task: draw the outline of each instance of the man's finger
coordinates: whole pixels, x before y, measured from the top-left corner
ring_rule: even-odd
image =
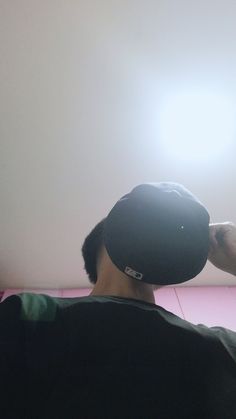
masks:
[[[218,243],[217,241],[216,234],[218,230],[217,227],[210,227],[209,237],[210,239],[210,246],[214,248],[217,247]]]

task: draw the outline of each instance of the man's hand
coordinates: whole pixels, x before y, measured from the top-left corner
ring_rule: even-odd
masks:
[[[215,266],[220,269],[231,274],[236,275],[236,225],[231,222],[225,222],[223,223],[214,223],[209,225],[210,231],[210,248],[208,256],[208,260]]]

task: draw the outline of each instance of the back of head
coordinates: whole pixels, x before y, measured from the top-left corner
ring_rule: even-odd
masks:
[[[159,183],[148,183],[139,185],[134,188],[117,202],[107,216],[93,230],[90,235],[91,242],[91,235],[97,238],[96,233],[100,233],[100,245],[104,245],[111,260],[121,272],[137,280],[151,284],[166,285],[175,284],[187,281],[198,275],[205,265],[207,260],[209,245],[209,215],[206,209],[194,195],[181,184],[173,182],[161,182]],[[92,272],[88,272],[88,253],[89,235],[85,240],[82,250],[85,261],[85,268],[90,276]],[[93,278],[95,283],[96,279],[93,272]]]

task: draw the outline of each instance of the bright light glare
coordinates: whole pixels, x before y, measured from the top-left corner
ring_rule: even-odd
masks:
[[[235,138],[235,112],[233,104],[227,97],[213,93],[206,93],[199,91],[175,94],[167,99],[163,104],[160,116],[160,139],[163,146],[173,157],[184,160],[208,160],[215,156],[219,156]]]

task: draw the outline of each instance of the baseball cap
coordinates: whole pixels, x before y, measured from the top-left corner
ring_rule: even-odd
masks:
[[[186,188],[181,184],[174,182],[160,182],[158,183],[144,183],[133,188],[131,192],[121,197],[108,214],[104,222],[104,244],[108,254],[115,266],[129,277],[145,283],[163,285],[168,285],[182,283],[193,278],[201,272],[207,262],[209,247],[209,226],[210,216],[203,204]]]

